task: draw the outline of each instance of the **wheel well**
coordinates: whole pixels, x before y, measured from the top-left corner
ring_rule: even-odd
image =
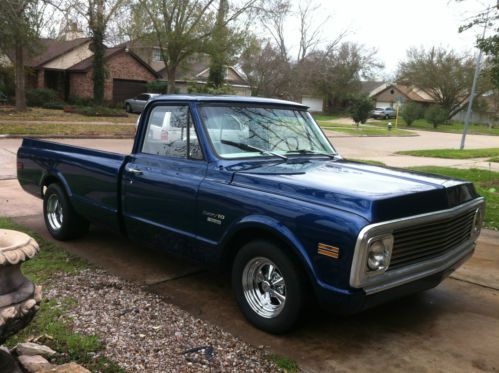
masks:
[[[286,252],[297,267],[303,271],[307,280],[307,285],[311,285],[310,277],[303,262],[297,253],[290,247],[290,243],[286,241],[283,237],[272,231],[259,227],[253,227],[244,229],[238,232],[232,237],[229,240],[225,245],[223,251],[223,271],[230,273],[232,264],[239,249],[247,243],[256,239],[263,239],[271,242],[282,248],[287,249]]]
[[[42,197],[44,196],[46,188],[51,184],[56,183],[61,184],[59,179],[56,177],[52,175],[47,175],[43,180],[41,187],[41,193]]]

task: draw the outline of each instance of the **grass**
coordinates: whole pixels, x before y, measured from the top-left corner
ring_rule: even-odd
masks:
[[[4,107],[0,107],[0,121],[15,121],[19,122],[32,121],[65,121],[88,122],[94,122],[98,121],[102,122],[125,123],[135,123],[137,119],[137,115],[130,115],[127,117],[95,117],[74,113],[66,113],[60,110],[40,108],[28,108],[28,111],[24,112],[15,112],[12,108]]]
[[[410,156],[427,157],[443,158],[458,159],[481,158],[495,157],[499,159],[499,148],[485,148],[481,149],[465,149],[461,150],[457,149],[434,149],[422,150],[400,151],[395,154],[412,155]]]
[[[356,162],[373,165],[380,166],[386,166],[386,164],[382,162],[373,160],[355,159],[346,159],[346,161],[351,161]]]
[[[135,134],[135,127],[131,125],[101,124],[83,123],[84,124],[63,123],[31,123],[27,122],[21,123],[4,123],[0,123],[0,134],[17,135],[54,135],[77,136],[125,136],[133,137]]]
[[[47,300],[43,300],[35,317],[29,325],[11,338],[6,343],[8,347],[13,347],[19,342],[27,341],[35,337],[39,337],[38,341],[47,345],[58,352],[51,361],[60,364],[75,361],[92,371],[98,371],[106,373],[126,372],[112,361],[100,354],[104,347],[98,336],[94,335],[86,335],[73,332],[69,321],[65,317],[65,313],[77,306],[77,299],[67,297]],[[24,274],[37,284],[41,285],[45,288],[50,288],[50,282],[55,272],[64,272],[70,274],[75,273],[89,267],[88,263],[69,254],[55,245],[45,240],[41,236],[14,223],[10,219],[0,218],[0,229],[13,229],[25,232],[37,240],[41,249],[37,256],[23,264],[22,269]]]
[[[487,170],[477,169],[460,169],[443,167],[429,166],[425,166],[423,167],[414,167],[410,169],[413,170],[436,174],[443,175],[455,178],[467,180],[473,182],[478,193],[486,198],[486,213],[484,223],[485,227],[497,230],[499,230],[499,172],[495,172]]]
[[[325,115],[313,114],[313,118],[317,121],[322,121],[333,120],[338,119],[344,117],[344,115]]]
[[[464,123],[454,122],[447,124],[441,124],[435,129],[432,124],[423,119],[417,120],[410,125],[412,126],[407,126],[403,118],[399,118],[398,128],[402,129],[413,130],[421,130],[441,132],[454,133],[463,133]],[[468,134],[473,134],[492,135],[499,136],[499,126],[495,126],[494,128],[490,128],[486,125],[476,124],[471,124],[468,128]],[[391,119],[393,120],[371,121],[367,123],[373,125],[382,127],[386,127],[387,123],[390,122],[395,126],[395,119]]]
[[[491,158],[487,161],[492,162],[499,162],[499,157],[494,157],[492,158]]]
[[[266,357],[280,368],[289,373],[298,372],[299,368],[298,364],[293,360],[287,357],[275,354],[271,354]]]

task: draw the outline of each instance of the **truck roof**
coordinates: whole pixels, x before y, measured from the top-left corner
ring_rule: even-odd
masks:
[[[174,101],[180,100],[185,101],[210,102],[242,103],[252,104],[255,103],[261,104],[280,105],[292,106],[303,109],[307,109],[309,107],[296,102],[268,98],[244,96],[224,95],[184,95],[172,94],[170,95],[161,95],[152,97],[150,101],[162,100],[163,101],[167,100]]]

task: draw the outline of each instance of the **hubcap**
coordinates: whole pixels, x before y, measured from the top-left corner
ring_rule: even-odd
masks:
[[[47,209],[46,213],[48,222],[50,226],[53,230],[58,230],[62,227],[63,219],[63,212],[62,205],[59,200],[58,196],[56,194],[52,194],[49,198],[47,202]]]
[[[242,283],[244,295],[246,300],[254,312],[260,316],[266,318],[273,318],[278,316],[284,307],[286,300],[286,285],[281,272],[277,266],[269,259],[262,257],[256,257],[249,261],[244,268],[242,276]]]

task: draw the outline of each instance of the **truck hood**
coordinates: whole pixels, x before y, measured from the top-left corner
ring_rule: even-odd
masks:
[[[245,166],[237,165],[231,168],[235,171],[232,184],[242,187],[254,189],[312,203],[324,205],[358,214],[372,223],[394,219],[451,208],[478,196],[472,184],[468,182],[439,176],[342,160],[290,160],[288,162],[254,165],[249,169]]]

